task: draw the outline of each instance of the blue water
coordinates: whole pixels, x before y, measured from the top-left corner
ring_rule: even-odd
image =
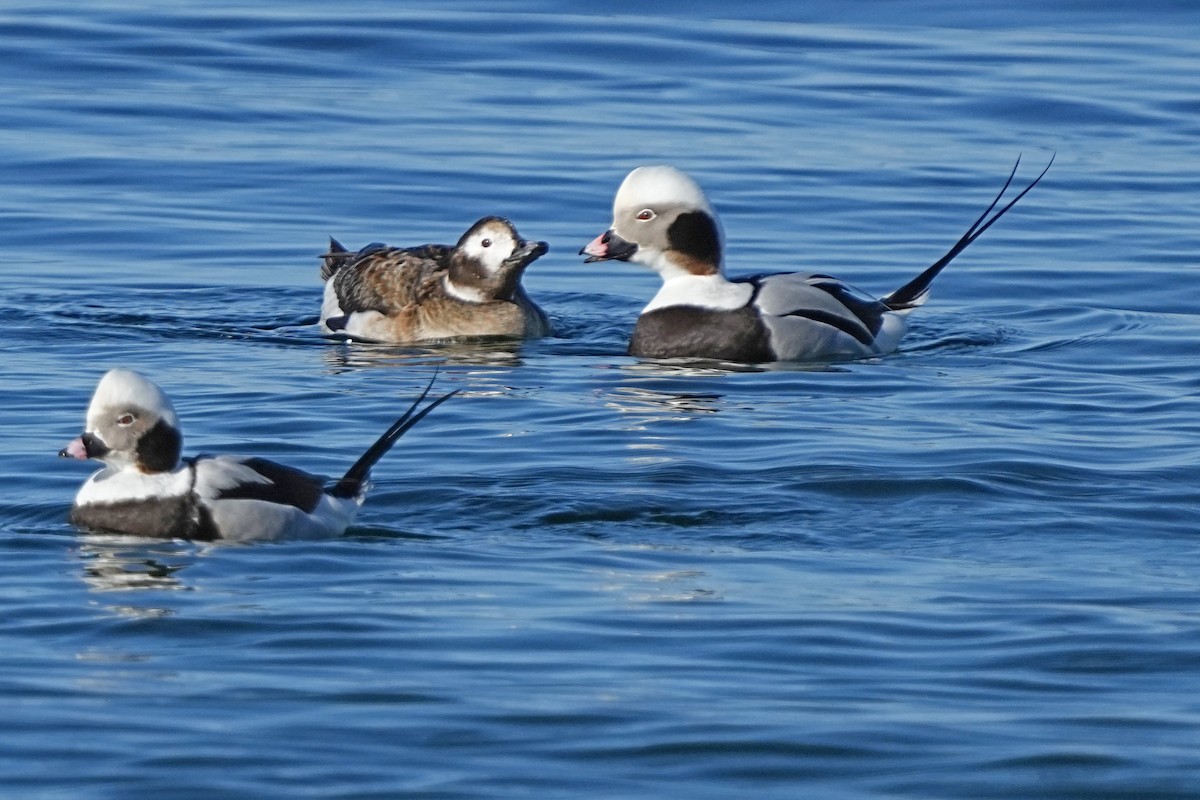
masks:
[[[532,1],[435,4],[109,2],[0,9],[0,218],[3,222],[0,514],[0,796],[26,798],[473,797],[1192,798],[1200,795],[1200,347],[1200,22],[1190,4],[917,3],[611,4],[605,12]],[[941,276],[898,355],[828,368],[727,369],[638,363],[622,351],[657,278],[633,264],[582,264],[575,251],[607,226],[612,193],[630,167],[667,161],[694,173],[724,216],[730,273],[820,268],[882,295],[937,258],[988,203],[1019,153],[1026,181],[1057,153],[1045,181]],[[230,547],[87,536],[64,519],[86,469],[54,455],[77,432],[97,377],[115,364],[144,370],[174,397],[190,451],[264,454],[322,474],[341,473],[440,367],[439,388],[464,390],[413,430],[375,471],[375,487],[357,524],[341,540]],[[331,233],[348,245],[453,241],[477,217],[498,212],[553,248],[525,278],[561,335],[517,346],[391,347],[334,344],[316,333],[319,254]]]

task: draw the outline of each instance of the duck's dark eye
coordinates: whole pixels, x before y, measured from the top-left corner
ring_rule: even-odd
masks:
[[[121,426],[127,426],[132,424],[136,419],[134,415],[126,412],[117,418],[117,424]]]
[[[481,243],[482,247],[486,248],[492,246],[492,240],[489,238],[484,238]]]
[[[650,209],[644,209],[637,214],[637,219],[643,221],[647,221],[652,219],[656,216],[654,212]]]

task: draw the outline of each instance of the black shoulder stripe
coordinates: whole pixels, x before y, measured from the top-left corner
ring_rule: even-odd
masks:
[[[308,473],[263,458],[247,458],[240,463],[267,479],[270,483],[249,482],[236,485],[219,493],[216,499],[251,499],[292,506],[309,513],[315,510],[321,499],[324,487],[324,480]]]
[[[196,461],[203,456],[185,459],[189,472],[190,482],[188,494],[190,533],[188,538],[198,541],[214,541],[221,538],[221,533],[210,513],[196,494],[195,488],[197,477]]]
[[[783,316],[804,318],[836,328],[849,335],[867,347],[873,344],[874,336],[868,329],[852,320],[832,313],[813,309],[801,309],[789,313]]]
[[[866,299],[857,295],[843,284],[832,279],[825,281],[811,283],[814,287],[824,290],[831,295],[859,320],[869,333],[872,339],[877,336],[882,327],[884,316],[890,309],[880,301],[872,299]]]
[[[215,541],[221,538],[221,533],[207,508],[202,504],[197,502],[194,506],[191,528],[191,535],[186,537],[193,541]]]

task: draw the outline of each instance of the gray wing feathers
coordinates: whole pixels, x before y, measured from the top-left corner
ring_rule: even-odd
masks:
[[[753,303],[763,312],[763,321],[770,333],[772,347],[781,360],[806,360],[830,357],[853,357],[880,352],[878,336],[885,326],[885,317],[890,311],[878,301],[861,295],[843,283],[827,276],[797,273],[773,275],[759,279],[759,291]]]
[[[760,281],[760,289],[754,303],[764,314],[772,316],[786,316],[797,311],[811,310],[842,317],[850,321],[858,321],[857,317],[837,298],[824,289],[817,287],[813,282],[830,282],[828,277],[799,273],[767,276]]]

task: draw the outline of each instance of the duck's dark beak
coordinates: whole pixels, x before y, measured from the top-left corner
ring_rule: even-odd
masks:
[[[85,432],[71,442],[65,447],[59,451],[59,457],[72,458],[80,460],[86,460],[90,458],[99,458],[108,452],[108,447],[93,434]]]
[[[638,246],[622,238],[609,229],[580,250],[579,254],[588,256],[583,263],[589,263],[598,261],[615,260],[626,261],[637,252]]]
[[[519,246],[506,261],[509,263],[518,263],[525,267],[549,251],[549,243],[542,241],[522,241]]]

